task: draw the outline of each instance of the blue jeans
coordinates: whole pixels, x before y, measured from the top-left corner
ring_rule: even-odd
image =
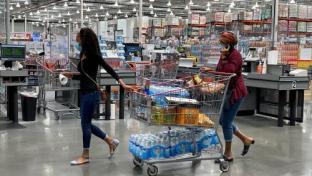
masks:
[[[106,136],[106,134],[101,130],[99,128],[92,124],[92,117],[94,116],[96,108],[97,108],[100,100],[100,96],[98,91],[93,91],[95,92],[83,93],[81,94],[80,99],[80,110],[81,124],[83,136],[83,147],[84,149],[88,149],[90,148],[91,134],[93,134],[98,137],[104,140]]]
[[[230,98],[231,92],[230,90],[226,97],[225,103],[223,109],[219,122],[222,127],[224,136],[224,140],[227,142],[231,142],[233,138],[233,133],[234,133],[239,130],[238,129],[236,125],[234,124],[234,120],[241,104],[243,100],[243,98],[233,104],[230,104]]]

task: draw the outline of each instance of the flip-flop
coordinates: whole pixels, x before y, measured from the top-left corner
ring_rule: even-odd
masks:
[[[74,160],[69,163],[73,166],[86,164],[90,162],[90,160],[88,159],[86,159],[82,162],[78,162],[79,158],[78,160]]]
[[[111,159],[115,153],[117,148],[118,147],[120,142],[118,141],[120,140],[114,139],[113,140],[111,145],[113,146],[112,152],[111,150],[110,153],[109,159]]]
[[[224,155],[223,156],[224,161],[226,161],[230,162],[230,163],[234,161],[234,158],[229,158]],[[216,159],[214,162],[217,164],[220,164],[221,163],[220,159]]]
[[[255,140],[252,140],[251,143],[252,144],[246,145],[245,144],[242,152],[241,155],[244,156],[248,153],[249,150],[251,145],[255,144]]]

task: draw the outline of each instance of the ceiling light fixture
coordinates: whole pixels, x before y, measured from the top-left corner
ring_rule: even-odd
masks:
[[[44,12],[47,12],[48,11],[46,7],[44,10]]]
[[[185,8],[185,10],[189,10],[189,5],[186,5]]]
[[[252,9],[256,9],[259,8],[258,2],[256,2],[256,3],[252,8]]]
[[[67,16],[70,16],[71,15],[69,11],[68,10]]]
[[[171,12],[172,11],[170,7],[169,9],[168,7],[167,12]]]
[[[56,6],[54,4],[53,9],[54,10],[56,10]]]
[[[156,19],[158,17],[157,13],[155,13],[154,16]]]
[[[89,7],[88,7],[86,11],[89,12],[91,11]]]
[[[138,11],[137,10],[134,6],[133,11],[134,12]]]
[[[155,2],[155,0],[149,0],[149,2]]]
[[[63,19],[62,22],[65,23],[65,19]]]
[[[170,6],[168,7],[172,6],[171,1],[169,0],[167,4],[167,6]]]
[[[40,11],[38,9],[37,12],[38,16],[40,13]]]
[[[211,3],[209,2],[207,2],[207,6],[210,7],[211,7]]]
[[[174,14],[172,10],[170,13],[171,16],[174,16]]]
[[[106,15],[106,16],[110,16],[109,12],[107,10]]]
[[[11,7],[8,9],[12,11],[13,10],[13,6],[9,6]]]
[[[31,11],[29,15],[32,16],[33,16],[33,13]]]
[[[206,11],[209,12],[211,11],[210,7],[207,7]]]
[[[72,18],[69,18],[70,23],[72,20]]]
[[[193,1],[191,0],[190,0],[189,4],[190,6],[194,5]]]
[[[76,0],[76,3],[79,4],[80,2],[80,0]]]
[[[88,15],[87,14],[85,18],[88,19],[89,19]]]
[[[290,0],[290,2],[288,3],[292,4],[296,4],[296,1],[294,0]]]
[[[228,13],[231,13],[232,12],[230,7],[228,10]]]
[[[100,7],[100,10],[103,10],[104,8],[102,4]]]
[[[64,7],[68,7],[68,5],[66,1],[64,4]]]
[[[114,19],[117,19],[117,16],[115,14]]]
[[[18,15],[18,19],[21,19],[22,18],[21,15]]]
[[[60,19],[62,16],[60,12],[58,16]]]
[[[130,3],[131,4],[135,4],[135,1],[134,0],[130,0],[129,4]]]
[[[55,18],[54,17],[54,15],[51,15],[51,19]]]
[[[125,17],[126,18],[128,18],[128,14],[126,12]]]
[[[149,9],[153,9],[153,5],[151,4],[150,3]]]
[[[235,2],[233,0],[230,5],[230,8],[234,8],[235,6]]]
[[[117,7],[119,6],[118,1],[119,0],[116,0],[114,6]]]
[[[118,14],[122,14],[121,10],[119,9],[117,13]]]
[[[24,5],[29,5],[29,4],[28,0],[25,0]]]
[[[21,3],[17,2],[16,7],[19,8],[20,8],[20,4]]]
[[[75,12],[78,14],[81,12],[78,10]]]
[[[151,9],[150,14],[153,15],[154,13],[153,9],[152,11]]]
[[[97,18],[98,17],[98,13],[96,13],[95,17]]]

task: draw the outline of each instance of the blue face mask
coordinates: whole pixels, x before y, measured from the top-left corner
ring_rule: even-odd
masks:
[[[81,52],[82,49],[79,43],[78,42],[75,46],[76,49]]]

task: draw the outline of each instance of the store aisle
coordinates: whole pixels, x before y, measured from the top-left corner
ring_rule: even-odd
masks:
[[[110,134],[115,136],[121,140],[121,144],[113,160],[107,160],[108,150],[102,141],[96,138],[92,138],[91,164],[83,166],[70,166],[69,161],[77,156],[81,151],[81,134],[79,120],[75,119],[67,119],[60,121],[56,121],[52,118],[48,117],[41,117],[42,120],[38,122],[23,124],[26,128],[5,130],[0,126],[0,176],[18,176],[22,175],[29,176],[102,176],[135,176],[146,175],[146,170],[141,171],[133,168],[132,158],[127,150],[127,140],[130,134],[151,131],[155,131],[156,128],[148,128],[142,124],[132,120],[100,121],[94,122]],[[312,119],[308,117],[303,125],[299,125],[295,127],[288,127],[280,128],[276,127],[276,121],[257,117],[238,117],[237,124],[242,130],[255,137],[256,144],[246,158],[241,158],[239,155],[243,146],[236,139],[234,144],[235,160],[229,173],[223,174],[219,172],[219,166],[210,161],[205,161],[195,164],[190,163],[159,165],[159,176],[188,176],[192,175],[201,176],[207,175],[216,176],[224,175],[239,176],[257,176],[261,175],[270,176],[281,176],[285,175],[308,176],[312,176],[312,154],[310,151],[312,144]],[[0,120],[0,124],[5,123]]]

